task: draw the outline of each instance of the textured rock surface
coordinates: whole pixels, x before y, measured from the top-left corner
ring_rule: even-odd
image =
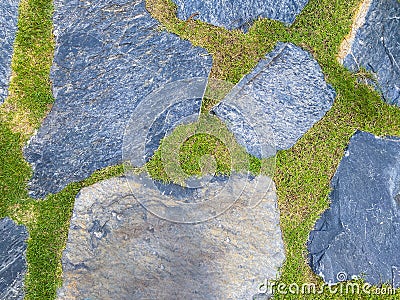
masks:
[[[382,92],[383,97],[386,102],[400,106],[400,3],[398,0],[372,0],[362,25],[357,31],[353,40],[350,41],[351,45],[347,54],[344,58],[343,63],[345,67],[354,72],[359,72],[361,66],[375,75],[378,84],[377,88]]]
[[[8,86],[11,73],[11,62],[13,51],[13,45],[17,28],[18,6],[20,0],[2,0],[0,3],[0,39],[1,43],[0,60],[0,104],[3,103],[8,94]]]
[[[212,63],[211,59],[204,49],[192,47],[190,43],[159,29],[159,25],[146,11],[144,1],[115,0],[109,1],[102,0],[93,2],[57,0],[55,4],[54,25],[57,45],[51,75],[55,104],[39,131],[31,140],[25,151],[26,158],[32,165],[34,173],[30,183],[31,197],[43,197],[47,194],[58,192],[70,182],[84,179],[94,171],[120,162],[123,135],[126,124],[135,108],[148,93],[168,82],[193,77],[207,77]]]
[[[212,111],[225,122],[241,144],[253,155],[262,156],[254,147],[257,143],[258,137],[253,134],[251,128],[262,128],[256,131],[265,136],[270,136],[275,139],[275,145],[278,150],[291,148],[301,136],[323,117],[332,105],[336,94],[332,87],[326,83],[320,67],[309,53],[292,44],[278,43],[274,50],[261,60],[254,70],[243,78],[229,95],[219,104]]]
[[[25,256],[26,246],[26,241],[29,236],[25,227],[16,225],[10,218],[4,218],[0,220],[0,299],[4,299],[11,300],[24,298],[24,279],[27,268]]]
[[[284,252],[279,225],[279,213],[277,207],[275,190],[273,184],[266,194],[255,191],[254,197],[258,198],[259,205],[253,208],[247,204],[253,199],[248,199],[255,187],[244,177],[234,177],[237,187],[249,184],[242,197],[227,211],[218,217],[206,222],[194,224],[181,224],[163,220],[146,211],[134,198],[125,178],[118,178],[98,183],[81,191],[76,200],[66,249],[63,254],[63,286],[58,293],[59,299],[228,299],[250,299],[258,292],[259,284],[277,276],[277,269],[284,261]],[[130,182],[134,194],[141,182]],[[158,190],[149,193],[148,198],[158,194]]]
[[[229,1],[217,0],[207,0],[203,1],[191,0],[172,0],[178,5],[178,18],[186,20],[195,14],[195,17],[202,21],[207,22],[216,26],[221,26],[230,29],[247,29],[251,24],[255,20],[259,17],[274,19],[288,24],[292,24],[297,16],[308,2],[308,0],[284,0],[280,1],[274,0],[248,0],[244,1],[238,0]]]
[[[332,180],[331,206],[316,223],[315,228],[311,233],[308,246],[311,266],[315,273],[323,277],[326,282],[338,283],[338,273],[347,273],[347,278],[364,274],[366,281],[372,284],[378,284],[382,282],[388,282],[400,287],[400,279],[397,273],[400,266],[399,250],[400,246],[400,138],[379,138],[364,132],[357,132],[351,139],[350,144]],[[339,278],[344,278],[342,274]]]

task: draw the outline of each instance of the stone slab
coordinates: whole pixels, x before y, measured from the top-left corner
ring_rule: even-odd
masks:
[[[315,59],[306,51],[290,43],[278,43],[274,50],[266,55],[258,64],[254,70],[244,77],[227,97],[211,110],[227,124],[228,128],[232,131],[240,144],[246,148],[248,152],[258,157],[267,157],[271,151],[263,151],[264,155],[255,145],[259,144],[260,136],[265,138],[269,136],[277,150],[288,149],[292,147],[300,137],[308,131],[316,122],[320,120],[331,107],[334,101],[336,94],[333,88],[325,82],[321,68]]]
[[[25,244],[28,237],[27,229],[23,226],[16,225],[10,218],[4,218],[0,220],[0,299],[15,300],[24,299],[24,280],[27,269],[26,257],[25,257],[27,245]]]
[[[54,22],[56,42],[55,56],[51,72],[55,104],[36,135],[32,137],[24,152],[27,160],[33,167],[33,175],[29,184],[30,195],[35,198],[44,197],[50,193],[57,193],[69,183],[86,178],[96,170],[121,162],[122,143],[125,127],[133,111],[150,92],[169,82],[196,77],[207,78],[213,61],[204,49],[193,47],[190,43],[160,29],[159,24],[146,10],[144,1],[114,0],[110,1],[102,0],[93,2],[83,1],[55,0]],[[182,108],[178,113],[187,113]],[[192,106],[199,105],[195,100]],[[153,139],[153,148],[157,141]]]
[[[314,230],[310,233],[308,247],[310,258],[310,264],[315,273],[321,276],[325,282],[332,283],[362,275],[369,284],[389,283],[398,287],[400,283],[396,271],[400,266],[400,257],[398,253],[400,246],[400,138],[380,138],[365,132],[358,131],[353,136],[342,160],[331,182],[332,190],[330,196],[331,204],[329,208],[316,223]]]
[[[308,2],[308,0],[284,0],[280,1],[274,0],[235,0],[231,1],[215,0],[207,0],[203,1],[191,0],[173,0],[178,9],[178,17],[183,20],[193,17],[216,26],[224,27],[228,29],[242,29],[246,31],[251,25],[253,21],[260,17],[272,19],[280,21],[288,25],[292,24],[297,16]]]
[[[1,46],[0,57],[0,104],[2,104],[6,98],[8,94],[8,90],[9,82],[11,74],[11,63],[13,51],[13,46],[17,29],[18,12],[19,0],[2,0],[0,3],[0,42]]]
[[[400,106],[400,2],[397,0],[371,0],[365,17],[361,22],[355,33],[353,38],[349,40],[350,46],[343,61],[344,66],[355,73],[359,72],[361,67],[373,73],[374,77],[377,82],[376,86],[373,81],[369,80],[382,94],[383,98],[386,102]]]
[[[247,186],[242,195],[234,205],[222,214],[206,222],[187,224],[173,222],[157,217],[146,209],[134,198],[138,189],[148,189],[147,197],[151,198],[160,196],[160,191],[144,186],[139,180],[122,178],[116,178],[101,182],[82,190],[76,200],[66,248],[63,254],[63,286],[58,292],[58,299],[238,299],[252,299],[253,294],[259,296],[259,286],[267,280],[276,278],[285,257],[279,222],[279,214],[275,189],[272,181],[268,178],[264,178],[269,185],[260,187],[255,187],[251,178],[235,175],[231,178],[237,187]],[[192,202],[189,196],[181,194],[181,198],[173,198],[186,204]],[[220,200],[224,202],[229,194],[220,194]],[[255,199],[258,205],[248,206]]]

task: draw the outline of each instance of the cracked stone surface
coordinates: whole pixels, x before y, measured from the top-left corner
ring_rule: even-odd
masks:
[[[13,51],[13,46],[17,28],[18,10],[19,0],[2,0],[0,4],[0,29],[1,27],[0,36],[1,45],[0,58],[0,104],[2,104],[6,98],[8,94],[8,89],[9,81],[11,74],[11,62]]]
[[[143,186],[141,182],[132,178],[129,185],[125,177],[107,180],[83,189],[77,197],[71,221],[67,245],[63,255],[63,286],[58,292],[58,299],[234,299],[252,299],[253,294],[259,296],[259,284],[276,277],[285,257],[279,222],[279,216],[275,187],[268,177],[263,178],[270,188],[255,187],[252,180],[235,174],[232,179],[237,187],[248,185],[243,194],[233,206],[223,214],[206,222],[191,224],[174,223],[159,218],[146,210],[136,200],[133,195],[137,189],[147,188],[147,198],[159,197],[161,191]],[[221,201],[230,196],[228,192],[219,196]],[[254,199],[259,202],[257,206],[248,205]],[[186,202],[186,196],[182,195],[180,201]],[[215,181],[216,187],[221,183]]]
[[[33,176],[29,182],[30,196],[40,198],[59,191],[71,182],[82,180],[97,170],[121,162],[122,141],[125,127],[133,111],[150,92],[168,82],[195,77],[207,77],[211,68],[212,60],[204,49],[193,47],[190,43],[160,29],[157,21],[152,18],[146,10],[144,1],[115,0],[109,1],[103,0],[94,2],[55,0],[54,22],[56,41],[56,49],[51,74],[55,99],[54,106],[37,133],[30,141],[24,152],[27,160],[33,167]],[[154,151],[155,141],[150,135],[153,145],[147,152]],[[174,111],[185,114],[186,110],[173,108]],[[200,106],[199,101],[193,100],[193,107]]]
[[[277,150],[287,149],[293,146],[299,138],[311,128],[313,124],[320,120],[331,107],[336,96],[334,89],[325,82],[323,73],[318,63],[309,53],[290,43],[278,43],[274,50],[266,55],[264,59],[259,62],[255,69],[241,80],[231,93],[216,106],[212,110],[219,118],[223,120],[234,134],[240,144],[246,148],[248,152],[258,157],[269,157],[270,150],[261,152],[257,146],[259,138],[253,133],[253,129],[262,136],[269,136],[273,139]]]
[[[297,16],[308,2],[308,0],[284,0],[280,1],[274,0],[235,0],[231,1],[215,0],[207,0],[203,1],[191,0],[172,0],[178,6],[178,19],[186,20],[192,17],[216,26],[224,27],[228,29],[242,29],[246,31],[251,25],[253,21],[260,17],[272,19],[280,21],[288,25],[292,24]]]
[[[324,212],[316,224],[314,230],[310,233],[308,247],[310,258],[310,264],[315,273],[323,277],[325,282],[335,283],[339,281],[337,277],[339,273],[346,273],[348,279],[364,274],[366,281],[371,284],[378,284],[384,282],[392,283],[396,288],[400,287],[400,257],[398,253],[400,246],[400,138],[380,138],[365,132],[358,131],[353,136],[342,160],[331,182],[332,191],[330,195],[331,204],[329,209]]]
[[[353,72],[359,72],[361,67],[373,73],[378,85],[369,80],[381,93],[386,102],[400,106],[400,6],[400,2],[396,0],[372,0],[370,4],[365,18],[355,34],[354,39],[350,41],[351,45],[348,52],[343,61],[344,66]]]
[[[26,241],[28,237],[28,234],[25,226],[16,225],[10,218],[4,218],[0,220],[0,299],[15,300],[19,300],[24,298],[24,280],[27,268],[25,255],[26,249]]]

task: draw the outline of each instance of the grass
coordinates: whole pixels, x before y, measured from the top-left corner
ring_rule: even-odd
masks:
[[[159,20],[166,30],[175,33],[197,45],[205,48],[212,54],[214,62],[212,72],[214,78],[235,83],[255,66],[258,60],[274,47],[277,41],[291,42],[309,51],[319,62],[328,82],[334,87],[338,95],[332,108],[323,119],[304,135],[292,149],[278,152],[274,179],[278,190],[281,223],[287,256],[279,283],[313,283],[322,284],[321,280],[313,274],[307,264],[305,244],[309,233],[318,217],[328,206],[329,181],[333,175],[351,136],[357,128],[379,135],[400,135],[400,110],[382,102],[377,92],[356,80],[356,76],[345,70],[336,60],[340,43],[348,33],[355,10],[359,4],[359,0],[311,0],[292,26],[288,28],[278,22],[269,20],[257,20],[246,35],[237,30],[229,31],[202,23],[196,20],[181,21],[176,18],[174,5],[168,0],[147,0],[147,6],[153,16]],[[122,174],[122,166],[111,167],[97,172],[82,182],[71,184],[59,193],[38,201],[30,199],[25,186],[31,175],[30,166],[24,161],[22,149],[30,137],[39,126],[54,102],[49,75],[54,47],[51,18],[53,10],[52,0],[21,0],[19,12],[18,30],[12,64],[13,71],[9,96],[0,109],[0,217],[9,216],[28,227],[30,235],[27,252],[28,270],[26,281],[26,299],[54,299],[57,287],[61,285],[61,272],[60,257],[65,244],[75,196],[84,187],[101,180]],[[214,154],[217,158],[213,166],[220,173],[230,172],[224,143],[210,135],[202,133],[187,140],[179,152],[179,158],[184,170],[191,175],[199,175],[200,171],[208,168],[208,160],[199,165],[199,158],[205,154]],[[163,178],[163,170],[160,166],[162,149],[159,149],[147,167],[154,177]],[[344,299],[343,295],[333,296],[328,292],[317,295],[304,295],[303,298],[322,299]],[[258,173],[262,162],[247,156],[252,171]],[[216,99],[203,102],[204,114],[216,103]],[[358,295],[362,299],[389,298],[384,296]],[[298,295],[277,295],[276,298],[299,299]]]
[[[216,117],[209,114],[203,114],[197,122],[187,125],[178,126],[171,134],[162,140],[159,148],[144,168],[153,178],[167,182],[173,182],[179,184],[184,184],[184,180],[191,176],[199,176],[208,174],[223,175],[228,175],[233,171],[237,172],[250,171],[254,176],[261,172],[272,174],[275,159],[268,159],[260,160],[253,156],[249,155],[243,147],[238,144],[234,136],[222,122]]]

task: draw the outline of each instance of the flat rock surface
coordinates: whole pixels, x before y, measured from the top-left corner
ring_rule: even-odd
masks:
[[[185,20],[192,17],[216,26],[220,26],[229,29],[242,29],[247,30],[251,23],[259,17],[267,18],[277,20],[288,24],[292,24],[297,16],[308,2],[308,0],[284,0],[280,1],[276,0],[235,0],[231,1],[215,0],[207,0],[203,1],[191,0],[173,0],[178,8],[178,18]]]
[[[386,102],[400,106],[400,4],[399,0],[372,0],[365,18],[365,21],[357,31],[348,54],[344,58],[343,65],[353,72],[359,72],[361,67],[373,73],[377,81],[377,87],[382,93],[383,97]]]
[[[56,41],[56,49],[51,74],[55,99],[54,106],[37,133],[31,140],[25,151],[25,156],[33,169],[33,176],[30,182],[31,197],[39,198],[59,191],[71,182],[84,179],[96,170],[121,162],[122,143],[125,126],[134,110],[150,92],[169,82],[196,77],[207,77],[211,68],[212,60],[204,49],[194,47],[187,41],[182,40],[177,36],[161,30],[157,21],[152,18],[146,10],[144,1],[112,0],[102,0],[93,2],[79,1],[55,0],[54,22]],[[185,109],[174,109],[179,113],[186,113]],[[194,100],[193,106],[201,104]],[[194,108],[190,108],[190,115]]]
[[[8,94],[8,89],[9,81],[11,74],[11,62],[13,51],[13,46],[17,28],[18,10],[19,0],[2,0],[0,3],[0,39],[1,43],[0,60],[0,104],[2,104],[6,98]]]
[[[320,120],[331,107],[335,98],[336,94],[332,87],[325,82],[323,73],[318,63],[309,53],[290,43],[278,43],[274,50],[261,60],[253,71],[244,77],[227,97],[219,104],[213,108],[213,112],[226,123],[229,129],[233,132],[239,143],[245,147],[252,154],[258,157],[268,157],[268,151],[261,152],[254,145],[259,144],[259,138],[268,136],[273,139],[277,150],[287,149],[293,146],[299,138],[311,128],[313,124]]]
[[[332,190],[330,197],[331,203],[330,207],[317,222],[314,229],[310,234],[308,247],[310,254],[310,264],[315,273],[323,277],[326,282],[336,283],[341,280],[364,274],[366,281],[371,284],[378,284],[384,282],[392,283],[395,287],[400,287],[400,277],[398,272],[400,265],[399,251],[400,247],[400,138],[379,138],[368,133],[359,131],[351,139],[347,150],[331,182]]]
[[[24,298],[24,280],[27,268],[25,254],[27,245],[26,242],[28,235],[27,231],[25,227],[16,225],[10,218],[0,219],[0,299],[15,300]]]
[[[279,214],[275,189],[272,181],[267,177],[261,178],[269,184],[257,188],[253,184],[253,180],[236,174],[232,179],[236,187],[247,186],[241,198],[228,210],[217,217],[205,222],[194,224],[175,223],[159,218],[142,207],[133,195],[141,188],[148,188],[148,198],[158,197],[161,191],[143,186],[141,182],[131,178],[128,184],[127,178],[116,178],[101,182],[82,190],[76,200],[66,248],[63,254],[63,286],[58,292],[58,299],[231,299],[250,299],[259,292],[259,285],[269,279],[276,278],[278,269],[282,264],[285,257],[279,222]],[[189,198],[182,194],[180,199],[173,198],[186,203]],[[219,200],[226,201],[225,196],[221,193]],[[255,199],[258,205],[248,205]]]

